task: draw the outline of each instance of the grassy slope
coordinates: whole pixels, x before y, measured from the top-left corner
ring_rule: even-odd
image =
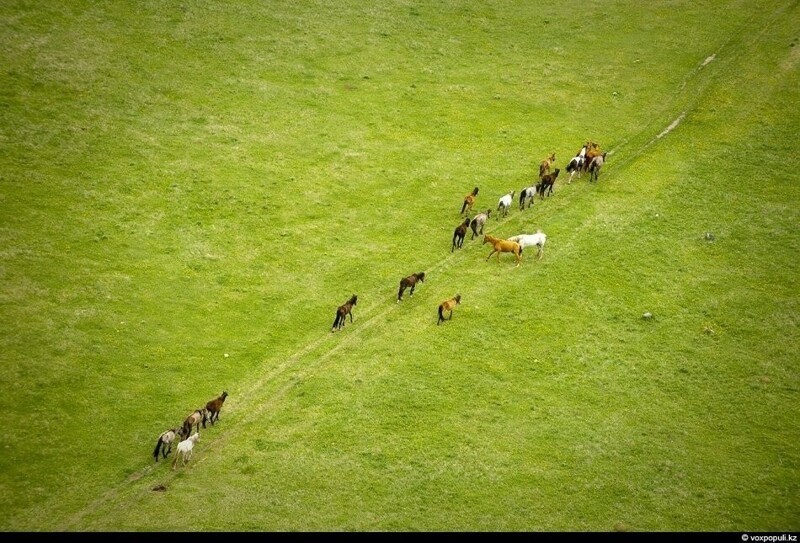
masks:
[[[618,4],[597,12],[590,27],[568,24],[577,5],[482,7],[401,3],[364,10],[358,4],[209,6],[76,7],[3,7],[2,191],[0,195],[0,292],[8,437],[0,465],[0,526],[6,529],[493,530],[614,529],[797,530],[797,278],[797,173],[769,168],[795,153],[798,49],[791,7],[764,1],[719,14],[713,2],[647,8]],[[473,240],[454,256],[447,252],[462,194],[481,185],[478,207],[492,206],[501,193],[528,184],[536,162],[555,149],[561,166],[587,136],[614,150],[599,185],[558,185],[555,197],[488,227],[503,236],[542,226],[550,237],[544,261],[483,263],[488,250]],[[206,431],[192,466],[173,477],[166,466],[146,461],[157,434],[224,388],[231,393],[219,427]],[[354,291],[360,294],[355,325],[330,338],[331,311]],[[391,300],[400,275],[429,270],[430,279],[399,308]],[[465,297],[452,322],[435,328],[435,305],[458,290]],[[646,145],[683,110],[688,114],[673,134]],[[196,519],[198,499],[217,504]],[[645,309],[657,315],[651,323],[638,319]],[[163,482],[166,494],[148,490]]]

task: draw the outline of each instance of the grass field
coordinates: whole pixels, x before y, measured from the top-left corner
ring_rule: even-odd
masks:
[[[4,416],[0,468],[0,531],[800,531],[800,233],[800,152],[800,5],[788,0],[634,2],[400,1],[95,2],[0,3],[0,388]],[[487,224],[486,232],[503,237],[541,229],[549,236],[542,261],[527,249],[518,269],[510,256],[486,262],[490,247],[468,236],[461,250],[450,252],[463,196],[479,185],[476,210],[495,209],[499,196],[532,184],[540,161],[555,151],[559,168],[591,138],[610,154],[597,183],[560,177],[552,196]],[[157,436],[224,391],[229,393],[218,424],[203,430],[191,463],[175,471],[151,457]],[[335,309],[357,292],[354,323],[331,335]],[[412,296],[395,303],[399,278],[423,270],[428,276]],[[452,320],[436,327],[437,303],[460,292]]]

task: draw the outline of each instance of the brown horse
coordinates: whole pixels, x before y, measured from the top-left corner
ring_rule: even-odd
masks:
[[[537,190],[539,193],[541,199],[544,199],[546,192],[548,196],[553,193],[554,184],[559,174],[560,169],[556,168],[552,173],[547,174],[542,177],[540,182],[537,186]]]
[[[471,221],[469,217],[467,217],[464,222],[457,227],[454,232],[452,243],[451,254],[455,248],[462,248],[464,239]]]
[[[461,298],[460,294],[453,297],[440,303],[438,309],[438,316],[437,325],[446,320],[452,320],[453,310],[455,306],[460,304]],[[449,318],[445,320],[444,314],[445,310],[449,312]]]
[[[474,205],[479,189],[478,187],[475,187],[472,192],[464,197],[464,200],[461,212],[462,216],[465,212],[469,213]]]
[[[556,155],[554,151],[550,156],[541,162],[539,168],[539,177],[540,179],[546,174],[550,172],[552,166],[556,160]]]
[[[220,411],[223,405],[228,394],[225,390],[221,395],[213,400],[209,401],[206,405],[206,409],[210,415],[209,420],[212,425],[214,425],[215,421],[218,420]]]
[[[425,276],[425,272],[419,272],[403,278],[400,282],[397,301],[399,303],[402,299],[403,294],[406,289],[410,287],[409,296],[413,296],[414,291],[416,286],[418,282],[424,282]]]
[[[513,253],[516,257],[517,267],[520,265],[521,259],[521,246],[516,242],[508,240],[497,238],[487,234],[484,237],[483,244],[492,243],[493,249],[487,257],[487,262],[495,253],[497,256],[497,260],[499,263],[500,253],[507,252]]]
[[[356,305],[357,301],[357,295],[354,294],[346,303],[337,308],[336,316],[333,324],[331,332],[335,332],[336,330],[340,330],[344,327],[347,315],[350,315],[351,324],[353,321],[352,307]]]
[[[182,428],[182,434],[185,436],[190,436],[193,426],[196,426],[196,431],[199,432],[201,422],[204,428],[206,428],[207,416],[207,411],[204,407],[200,409],[197,409],[185,419]]]
[[[588,141],[585,146],[586,150],[581,170],[584,172],[587,172],[592,161],[596,157],[602,155],[602,152],[598,143],[590,141]]]

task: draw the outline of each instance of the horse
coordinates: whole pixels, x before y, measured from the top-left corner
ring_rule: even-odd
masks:
[[[171,451],[173,441],[177,438],[180,442],[180,439],[183,435],[183,428],[172,428],[161,433],[157,441],[153,454],[156,462],[158,462],[160,452],[163,458],[166,458]]]
[[[453,298],[443,301],[439,304],[438,311],[438,316],[437,325],[446,320],[452,320],[453,312],[454,307],[460,304],[461,298],[460,294],[456,294]],[[449,311],[449,318],[445,320],[444,313],[445,311]]]
[[[539,168],[539,178],[541,179],[545,174],[549,173],[552,166],[556,160],[556,156],[554,151],[551,155],[541,162]]]
[[[599,172],[605,161],[607,153],[605,152],[600,155],[593,158],[589,166],[590,181],[595,180],[593,181],[598,181]]]
[[[486,212],[477,215],[471,220],[470,227],[473,233],[471,239],[474,239],[476,235],[482,235],[484,230],[484,226],[490,215],[491,210],[487,208]]]
[[[512,190],[511,192],[503,196],[499,199],[498,204],[497,211],[498,209],[497,219],[499,220],[501,214],[504,218],[506,216],[511,205],[514,197],[515,191]]]
[[[191,459],[194,446],[200,437],[199,432],[196,432],[186,439],[177,444],[177,448],[176,455],[173,460],[172,469],[175,470],[177,465],[178,459],[182,458],[182,466],[185,466],[187,462]]]
[[[522,189],[520,193],[519,203],[520,205],[520,210],[524,210],[526,206],[526,201],[528,208],[535,203],[534,196],[537,190],[537,186],[533,185]]]
[[[472,192],[468,194],[464,197],[464,201],[462,207],[461,214],[463,215],[467,211],[468,214],[475,202],[476,197],[479,191],[479,187],[475,187]]]
[[[568,184],[570,184],[576,174],[580,177],[586,161],[585,157],[588,145],[588,141],[575,156],[571,159],[566,168],[566,171],[570,173]]]
[[[193,426],[197,426],[195,430],[199,432],[201,422],[204,429],[206,428],[207,416],[207,411],[204,407],[196,410],[186,418],[182,426],[183,436],[189,436]]]
[[[591,141],[587,141],[586,146],[586,151],[584,155],[584,160],[582,170],[584,172],[588,171],[589,166],[591,163],[593,158],[602,154],[599,144]]]
[[[451,254],[455,248],[462,248],[464,239],[471,221],[469,217],[467,217],[464,222],[459,225],[454,231],[453,239],[452,241]]]
[[[209,401],[206,405],[206,409],[210,415],[209,420],[212,425],[214,425],[215,421],[218,420],[220,411],[223,405],[228,394],[225,390],[221,395],[213,400]]]
[[[497,260],[499,263],[500,253],[505,252],[509,252],[514,254],[517,262],[516,267],[520,266],[521,258],[521,248],[518,242],[497,238],[487,234],[484,237],[483,244],[492,243],[493,249],[487,257],[487,262],[492,255],[497,254]]]
[[[515,236],[509,237],[508,240],[516,242],[520,245],[520,253],[522,253],[526,247],[537,246],[537,255],[538,259],[541,259],[543,255],[543,249],[546,242],[546,235],[540,229],[534,234],[522,234]]]
[[[540,183],[538,187],[538,191],[541,199],[544,199],[546,192],[548,196],[553,193],[554,184],[559,174],[560,169],[556,168],[552,173],[547,174],[543,176]]]
[[[400,282],[397,301],[399,303],[402,299],[403,293],[409,286],[410,288],[409,296],[413,296],[413,295],[417,282],[424,282],[425,276],[425,272],[419,272],[403,278]]]
[[[352,307],[356,305],[357,301],[357,295],[354,294],[346,303],[337,308],[336,316],[331,331],[332,333],[337,330],[341,330],[344,326],[347,315],[350,315],[351,324],[353,321]]]

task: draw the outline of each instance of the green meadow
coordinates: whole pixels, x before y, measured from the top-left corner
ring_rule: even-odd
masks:
[[[520,1],[330,0],[206,2],[9,0],[0,4],[0,379],[2,426],[0,453],[0,531],[26,531],[800,531],[800,152],[800,6],[796,0]],[[474,212],[492,210],[485,232],[500,237],[543,230],[548,237],[541,261],[527,248],[518,268],[509,254],[486,261],[491,248],[469,232],[462,249],[450,250],[464,196],[479,186]],[[157,437],[225,390],[229,393],[217,424],[205,428],[187,466],[152,459]],[[521,189],[536,182],[539,162],[553,151],[561,171],[553,193],[522,212],[516,201]],[[566,163],[590,139],[609,154],[596,183],[585,176],[567,184]],[[335,310],[357,293],[352,323],[331,334]],[[437,304],[459,293],[463,299],[450,320],[437,327]],[[427,280],[396,303],[400,278],[422,270]],[[495,213],[499,197],[513,190],[515,202],[504,219]]]

